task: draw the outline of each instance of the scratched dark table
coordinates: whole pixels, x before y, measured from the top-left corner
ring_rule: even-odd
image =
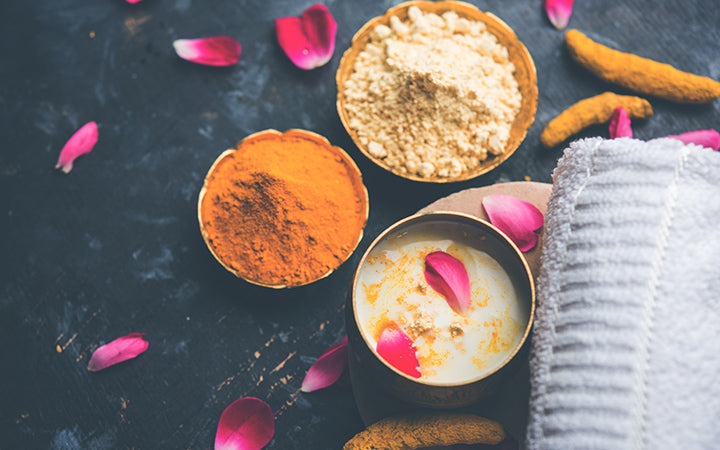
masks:
[[[337,117],[334,75],[343,51],[364,22],[399,2],[330,0],[326,4],[338,22],[337,46],[330,64],[307,73],[293,66],[275,41],[273,19],[301,13],[312,1],[145,0],[133,6],[122,0],[0,1],[0,143],[0,441],[1,449],[212,448],[220,412],[235,399],[251,395],[267,401],[276,416],[276,433],[268,447],[280,449],[336,449],[364,427],[348,384],[308,394],[299,391],[303,376],[318,355],[344,335],[343,300],[355,266],[371,240],[393,222],[454,191],[506,181],[548,181],[563,148],[542,149],[538,136],[549,120],[574,101],[608,90],[627,92],[599,81],[570,61],[559,33],[546,20],[540,0],[471,1],[508,22],[528,48],[538,69],[539,103],[535,121],[517,152],[493,172],[467,182],[442,185],[416,183],[396,177],[372,165],[353,144]],[[211,256],[200,236],[195,207],[204,175],[215,158],[246,135],[268,128],[313,130],[347,150],[361,168],[370,196],[370,214],[364,237],[355,254],[330,277],[305,287],[278,291],[253,286],[231,276]],[[715,0],[675,2],[636,0],[629,2],[593,2],[577,0],[570,24],[604,43],[716,79],[720,79],[720,11]],[[656,115],[634,125],[635,137],[646,139],[703,128],[720,128],[720,102],[688,107],[650,98]],[[236,38],[243,47],[241,62],[229,68],[206,67],[183,61],[173,53],[172,40],[224,34]],[[146,332],[149,350],[134,360],[97,373],[87,371],[88,358],[96,347],[128,332]],[[93,152],[78,159],[70,175],[53,169],[60,149],[76,128],[91,120],[98,121],[101,136]],[[581,135],[608,135],[605,125],[590,128]]]

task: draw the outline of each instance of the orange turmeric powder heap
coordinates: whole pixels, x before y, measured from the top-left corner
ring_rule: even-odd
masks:
[[[348,155],[319,136],[305,131],[292,130],[283,134],[271,130],[250,136],[239,144],[237,150],[227,152],[216,161],[206,179],[199,206],[199,213],[203,235],[211,251],[228,270],[252,283],[272,287],[299,286],[319,279],[331,272],[349,257],[361,239],[368,212],[368,198],[359,171]]]

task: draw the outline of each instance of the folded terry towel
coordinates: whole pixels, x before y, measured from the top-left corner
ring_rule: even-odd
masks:
[[[553,174],[554,183],[545,223],[545,239],[537,291],[538,305],[532,345],[530,413],[526,444],[529,449],[622,449],[626,448],[671,449],[720,448],[720,205],[720,153],[667,138],[646,142],[629,139],[604,140],[596,138],[573,142],[565,152]]]

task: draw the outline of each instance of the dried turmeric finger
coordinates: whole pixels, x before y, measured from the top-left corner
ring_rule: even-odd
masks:
[[[565,35],[565,43],[573,59],[599,77],[604,80],[632,90],[638,93],[654,96],[681,103],[709,103],[720,97],[720,83],[710,78],[681,71],[668,64],[662,63],[635,55],[611,49],[592,40],[577,30],[568,30]]]
[[[572,105],[548,123],[540,136],[541,142],[546,148],[554,147],[588,126],[608,122],[611,118],[615,107],[623,107],[631,118],[637,118],[644,119],[650,117],[653,113],[652,107],[648,101],[639,97],[632,96],[618,95],[611,92],[606,92],[599,95],[582,100]]]
[[[504,440],[505,434],[502,426],[497,422],[471,414],[439,414],[435,415],[401,416],[387,418],[369,426],[366,430],[359,433],[346,443],[342,450],[381,450],[385,449],[402,450],[416,449],[435,446],[448,446],[458,444],[497,444]]]

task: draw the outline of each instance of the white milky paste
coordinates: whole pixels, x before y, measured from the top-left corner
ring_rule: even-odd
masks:
[[[476,378],[494,370],[511,354],[520,341],[529,319],[529,307],[520,303],[514,286],[509,276],[496,260],[484,252],[460,243],[461,239],[440,239],[431,232],[412,230],[399,236],[386,240],[372,250],[360,271],[355,289],[357,314],[361,332],[374,349],[383,329],[394,321],[414,340],[423,381],[442,383],[457,383]],[[464,263],[470,278],[472,301],[468,315],[464,317],[454,312],[443,297],[429,286],[424,277],[425,255],[438,250],[445,251]]]

